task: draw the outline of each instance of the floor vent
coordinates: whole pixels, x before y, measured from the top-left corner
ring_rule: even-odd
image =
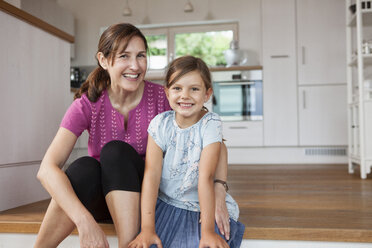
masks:
[[[308,148],[306,149],[305,150],[305,155],[310,156],[343,156],[347,155],[346,148]]]

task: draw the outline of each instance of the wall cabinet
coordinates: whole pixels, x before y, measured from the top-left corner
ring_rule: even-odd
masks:
[[[297,96],[296,67],[295,6],[295,0],[262,0],[262,17],[263,57],[263,77],[264,99],[264,146],[296,146],[298,141],[297,136]]]
[[[346,43],[343,38],[346,36],[345,29],[345,6],[343,1],[337,0],[296,0],[297,32],[297,50],[298,58],[297,63],[298,67],[298,81],[299,85],[312,84],[333,84],[346,83],[346,75],[345,71],[346,65]]]
[[[264,89],[264,146],[347,146],[347,114],[345,110],[346,102],[346,58],[344,37],[345,33],[344,25],[345,21],[344,2],[337,0],[262,0],[262,6]]]
[[[346,133],[347,127],[347,108],[346,85],[327,85],[323,86],[301,86],[298,91],[299,101],[299,146],[343,146],[347,144],[347,137]]]
[[[349,153],[349,173],[354,172],[354,165],[359,165],[361,178],[367,178],[367,174],[371,173],[372,161],[372,83],[370,83],[372,79],[372,61],[371,48],[364,49],[363,44],[367,41],[372,39],[371,29],[372,25],[372,7],[365,4],[362,10],[362,1],[358,0],[354,1],[346,0],[347,26],[346,25],[347,39],[347,56],[348,60],[347,75],[348,109]],[[357,7],[354,14],[348,9],[353,4]]]

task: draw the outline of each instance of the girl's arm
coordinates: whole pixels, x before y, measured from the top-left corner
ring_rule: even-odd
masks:
[[[214,182],[215,172],[219,157],[221,145],[219,142],[215,142],[206,146],[202,151],[200,160],[199,165],[199,170],[198,193],[199,198],[201,213],[201,238],[199,246],[200,248],[207,247],[224,247],[228,248],[227,244],[214,230],[215,205]]]
[[[155,142],[153,138],[149,134],[146,154],[145,169],[141,193],[141,233],[129,244],[128,248],[134,247],[138,248],[143,247],[149,247],[153,244],[156,244],[158,248],[162,248],[162,245],[160,239],[157,235],[155,229],[155,209],[158,193],[162,171],[163,152],[159,146]]]
[[[108,247],[108,243],[105,235],[90,213],[83,205],[76,195],[67,176],[61,169],[68,158],[76,142],[77,138],[71,131],[61,127],[58,131],[47,151],[41,163],[37,176],[46,190],[48,191],[51,196],[64,211],[74,223],[78,229],[81,247],[85,247],[86,244],[94,243],[100,244],[103,247]]]
[[[226,191],[223,185],[219,183],[214,183],[215,197],[215,219],[218,227],[221,234],[225,236],[226,240],[229,240],[230,232],[229,215],[226,204]],[[218,179],[223,181],[227,181],[227,169],[228,165],[227,154],[227,150],[226,146],[222,141],[218,163],[216,169],[215,175],[215,179]]]

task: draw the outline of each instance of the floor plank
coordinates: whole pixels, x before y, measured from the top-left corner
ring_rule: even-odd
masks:
[[[245,239],[299,240],[320,241],[366,242],[372,242],[372,178],[370,174],[366,180],[361,180],[358,173],[352,174],[347,174],[347,165],[230,165],[228,180],[231,194],[239,204],[240,210],[240,221],[246,225]],[[5,211],[0,212],[0,232],[37,233],[46,208],[49,201],[40,202]],[[100,224],[108,235],[114,235],[115,231],[112,225],[106,224]]]

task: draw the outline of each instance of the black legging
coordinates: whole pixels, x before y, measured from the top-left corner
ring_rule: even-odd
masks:
[[[65,172],[70,181],[75,192],[78,197],[83,204],[91,213],[97,221],[109,221],[111,218],[105,199],[106,194],[114,190],[119,190],[136,192],[140,192],[144,173],[144,161],[132,146],[124,142],[115,140],[108,143],[102,148],[100,156],[100,162],[93,158],[88,156],[79,158],[72,163]]]

